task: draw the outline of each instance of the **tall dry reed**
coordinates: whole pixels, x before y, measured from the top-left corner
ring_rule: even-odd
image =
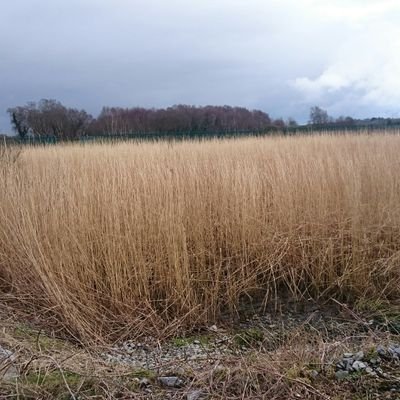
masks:
[[[172,332],[177,329],[210,323],[224,315],[234,315],[241,304],[251,300],[269,302],[281,296],[292,299],[341,297],[351,300],[364,296],[394,297],[400,294],[400,135],[383,133],[372,135],[358,135],[257,138],[174,143],[135,143],[71,145],[25,149],[18,165],[3,169],[0,179],[0,289],[15,296],[24,304],[41,311],[46,310],[74,335],[84,340],[134,333]]]

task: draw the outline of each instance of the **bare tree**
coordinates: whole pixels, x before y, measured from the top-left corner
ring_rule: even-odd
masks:
[[[20,137],[25,137],[29,133],[36,137],[45,136],[51,136],[62,140],[76,138],[85,133],[93,118],[85,111],[66,107],[58,101],[51,99],[42,99],[37,103],[31,102],[24,106],[15,107],[8,110],[13,127],[18,133]]]
[[[284,120],[281,118],[277,118],[279,119],[276,119],[272,121],[272,125],[280,129],[286,128],[285,127],[286,125]]]
[[[338,125],[345,127],[350,127],[354,126],[355,122],[353,118],[349,116],[345,117],[344,116],[340,116],[335,120],[335,124]]]
[[[10,116],[11,122],[13,129],[18,135],[22,139],[26,138],[28,134],[30,129],[28,121],[28,110],[24,107],[15,107],[13,108],[9,108],[7,111]]]
[[[310,120],[309,122],[313,125],[322,125],[327,124],[330,122],[330,118],[326,110],[322,109],[317,106],[315,106],[310,109]]]
[[[65,124],[63,128],[66,133],[67,138],[71,139],[75,139],[85,134],[87,130],[93,119],[93,117],[84,110],[81,110],[70,108],[66,109],[65,116]]]

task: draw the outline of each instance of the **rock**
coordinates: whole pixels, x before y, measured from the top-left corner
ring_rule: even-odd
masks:
[[[357,361],[362,361],[364,357],[364,352],[362,351],[357,352],[354,356],[354,360]]]
[[[385,348],[381,345],[378,345],[376,350],[379,356],[384,357],[382,358],[386,358],[387,357],[387,353]]]
[[[192,391],[187,394],[187,400],[200,400],[202,398],[203,394],[204,393],[200,390],[194,390],[196,391]]]
[[[400,357],[400,346],[396,344],[389,346],[388,351],[395,356]]]
[[[365,370],[366,373],[372,376],[377,376],[377,374],[371,367],[367,367]]]
[[[342,357],[347,359],[353,357],[353,353],[345,353],[342,355],[344,356]]]
[[[179,377],[172,376],[170,377],[162,377],[158,378],[159,382],[163,385],[169,387],[179,388],[183,386],[184,383],[183,382]]]
[[[11,362],[15,360],[15,358],[10,350],[4,348],[4,347],[0,346],[0,378],[4,380],[13,380],[19,377],[19,373],[17,369]]]
[[[149,379],[147,378],[141,378],[139,381],[139,386],[142,387],[146,387],[150,385],[151,383]]]
[[[0,361],[2,361],[6,359],[12,358],[12,354],[13,354],[10,350],[6,349],[1,346],[0,347]]]
[[[213,332],[218,332],[218,329],[216,325],[211,325],[213,326],[209,327],[209,330]]]
[[[392,345],[388,347],[388,353],[392,359],[397,360],[399,360],[400,356],[400,348],[398,348],[396,347]]]
[[[16,379],[19,377],[19,373],[17,369],[14,365],[10,365],[5,369],[1,370],[0,373],[0,380],[11,381]]]
[[[342,370],[346,369],[346,364],[342,361],[341,361],[337,364],[336,365],[336,369],[338,370]]]
[[[363,370],[367,368],[367,366],[364,362],[356,360],[352,365],[352,367],[355,371],[359,371]]]
[[[349,375],[349,371],[340,370],[335,373],[336,379],[341,380],[346,379]]]
[[[352,358],[348,358],[350,359],[343,359],[342,362],[344,364],[344,368],[342,368],[348,371],[351,371],[352,369],[352,365],[353,367],[354,359]]]
[[[199,345],[202,343],[198,340],[194,340],[193,343],[195,345]]]
[[[319,375],[318,371],[314,370],[311,370],[310,373],[310,375],[312,379],[316,379],[318,376]]]

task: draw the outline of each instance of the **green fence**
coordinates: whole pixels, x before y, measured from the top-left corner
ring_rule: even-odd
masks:
[[[82,136],[72,139],[60,139],[53,136],[42,136],[22,138],[14,137],[12,140],[25,145],[49,145],[64,142],[78,142],[82,143],[99,142],[122,141],[132,140],[133,141],[150,141],[171,140],[175,141],[184,140],[194,140],[220,138],[231,138],[249,136],[260,136],[280,133],[282,130],[274,129],[269,129],[265,130],[232,131],[210,132],[198,131],[166,132],[151,132],[147,133],[143,132],[118,134]]]
[[[77,142],[81,143],[100,142],[127,141],[148,141],[171,140],[175,141],[184,140],[218,139],[223,138],[256,137],[260,136],[281,135],[297,135],[312,134],[316,132],[328,134],[338,132],[343,133],[372,133],[378,130],[386,129],[392,131],[400,131],[400,125],[382,126],[340,126],[327,124],[318,126],[305,125],[294,127],[279,128],[275,127],[259,130],[221,131],[217,132],[199,131],[165,132],[144,132],[117,134],[83,136],[73,139],[60,139],[53,136],[45,136],[29,137],[22,139],[17,137],[9,138],[6,140],[25,145],[50,145],[62,142]]]

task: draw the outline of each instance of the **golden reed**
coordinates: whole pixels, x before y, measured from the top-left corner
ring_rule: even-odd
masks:
[[[235,315],[241,302],[254,301],[268,303],[282,296],[297,300],[312,298],[343,298],[349,301],[366,296],[384,298],[400,296],[400,135],[381,132],[373,135],[321,135],[294,137],[250,138],[196,142],[154,143],[78,144],[24,149],[17,163],[2,166],[0,177],[0,291],[19,300],[21,305],[53,317],[67,330],[81,340],[106,339],[125,334],[169,333],[214,321],[223,315]]]

